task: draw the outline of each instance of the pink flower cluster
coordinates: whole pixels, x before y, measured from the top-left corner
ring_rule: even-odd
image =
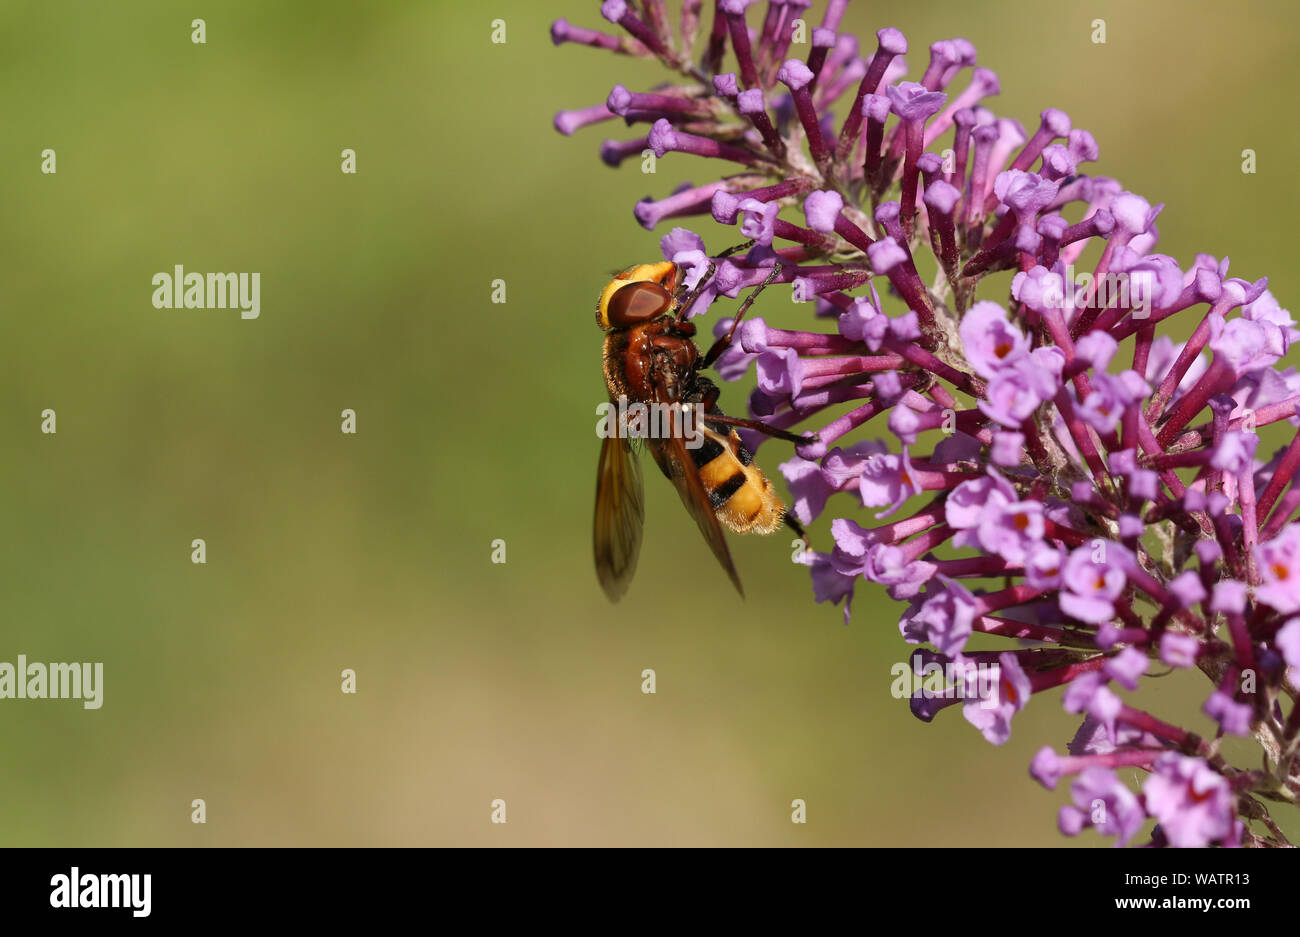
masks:
[[[1300,459],[1300,374],[1281,363],[1300,333],[1261,279],[1230,278],[1227,260],[1199,254],[1189,266],[1157,251],[1159,206],[1084,168],[1100,155],[1096,141],[1059,110],[1045,110],[1033,131],[985,106],[1000,85],[965,39],[934,42],[923,67],[907,63],[908,43],[898,29],[880,29],[873,50],[839,27],[847,2],[834,2],[800,45],[809,2],[771,0],[758,20],[746,20],[753,0],[717,0],[711,29],[697,41],[702,4],[688,1],[675,28],[661,2],[606,0],[601,13],[624,32],[620,37],[556,22],[552,38],[659,60],[679,78],[646,94],[616,87],[603,105],[556,116],[561,132],[617,118],[645,133],[601,147],[612,166],[628,156],[689,154],[739,166],[716,179],[637,204],[634,216],[648,229],[676,217],[708,216],[754,242],[747,252],[719,260],[691,312],[765,283],[790,283],[796,299],[817,301],[809,329],[781,329],[748,317],[716,367],[727,380],[755,372],[750,414],[770,425],[817,434],[781,467],[805,526],[837,503],[829,550],[805,553],[817,602],[842,603],[846,623],[860,582],[875,583],[904,605],[898,624],[917,671],[960,675],[939,693],[914,693],[912,711],[927,721],[952,704],[994,745],[1008,739],[1016,713],[1059,686],[1063,708],[1084,720],[1068,751],[1040,750],[1029,773],[1048,788],[1072,778],[1058,826],[1070,836],[1089,826],[1125,845],[1153,820],[1152,843],[1173,846],[1288,844],[1264,805],[1300,799],[1300,488],[1291,482]],[[1136,701],[1150,670],[1200,670],[1211,682],[1202,710],[1216,730],[1206,738],[1146,711]],[[712,256],[698,235],[678,227],[662,239],[663,254],[702,280]],[[1230,764],[1219,749],[1224,736],[1254,737],[1264,757],[1248,767]],[[976,300],[977,286],[1000,272],[1009,280],[1002,301]],[[1138,791],[1120,781],[1120,767],[1147,772]],[[1167,319],[1183,326],[1184,342],[1163,333]],[[737,71],[720,72],[728,47]]]

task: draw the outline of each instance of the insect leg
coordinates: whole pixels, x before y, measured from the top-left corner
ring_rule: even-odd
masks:
[[[730,347],[735,333],[745,314],[756,298],[779,274],[782,268],[779,262],[774,265],[770,274],[752,291],[739,308],[728,333],[717,340],[707,353],[700,367],[706,368],[713,364],[720,355]]]
[[[714,275],[716,271],[716,264],[711,260],[705,274],[697,284],[695,288],[682,296],[679,301],[677,319],[679,323],[685,321],[686,313]]]
[[[816,434],[810,435],[800,435],[791,433],[785,430],[770,426],[759,421],[733,417],[718,413],[706,413],[703,417],[705,422],[712,422],[749,429],[776,438],[800,444],[814,443],[818,441]]]
[[[741,251],[746,250],[754,245],[755,241],[751,239],[727,249],[716,255],[716,259],[723,259]]]
[[[753,246],[755,242],[752,239],[729,248],[712,258],[704,275],[693,290],[687,292],[682,288],[681,294],[678,298],[679,306],[678,321],[684,321],[685,313],[711,280],[716,272],[716,265],[714,261],[724,259]]]

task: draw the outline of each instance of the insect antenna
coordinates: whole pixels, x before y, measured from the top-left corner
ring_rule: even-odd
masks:
[[[707,368],[715,362],[719,356],[729,348],[735,333],[746,312],[764,289],[776,279],[782,269],[781,263],[777,262],[769,274],[746,298],[739,308],[728,333],[717,340],[706,355],[700,367]]]

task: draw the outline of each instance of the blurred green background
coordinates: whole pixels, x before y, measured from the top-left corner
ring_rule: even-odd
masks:
[[[598,162],[599,140],[629,132],[611,123],[565,139],[550,127],[554,111],[601,102],[615,82],[642,89],[661,79],[651,65],[549,40],[550,19],[605,28],[593,2],[17,2],[0,4],[3,327],[0,660],[103,661],[106,687],[100,711],[69,701],[0,701],[0,842],[9,845],[1062,845],[1054,815],[1067,796],[1031,782],[1026,765],[1040,745],[1062,747],[1076,726],[1051,693],[1033,700],[1001,750],[989,745],[952,709],[925,726],[889,695],[891,665],[904,657],[896,603],[863,586],[849,628],[834,608],[813,605],[806,571],[789,563],[789,537],[731,539],[749,600],[733,595],[665,482],[647,474],[648,528],[638,578],[619,607],[607,605],[590,566],[600,339],[590,312],[609,270],[658,255],[658,236],[633,222],[634,200],[712,178],[713,166],[670,155],[653,177]],[[1290,4],[858,2],[844,22],[863,37],[892,24],[910,37],[915,76],[933,39],[967,36],[1003,81],[995,109],[1033,128],[1042,107],[1060,106],[1101,142],[1099,172],[1168,207],[1160,220],[1163,249],[1188,264],[1197,251],[1231,255],[1236,276],[1266,275],[1283,305],[1295,303],[1294,246],[1284,226],[1297,210],[1297,125],[1277,109],[1300,82],[1291,40],[1300,17]],[[262,317],[243,322],[236,311],[153,309],[151,278],[179,263],[192,271],[260,271]],[[1149,680],[1141,704],[1204,731],[1203,686]],[[773,442],[759,452],[770,474],[790,450]],[[489,823],[491,800],[507,799],[508,824]],[[340,173],[342,148],[357,150],[358,175]],[[58,435],[40,434],[42,409],[57,410]],[[340,693],[341,669],[356,669],[359,693]],[[340,433],[341,409],[356,409],[358,434]],[[40,152],[57,150],[57,175],[40,174]],[[207,565],[190,563],[190,541],[207,540]],[[808,824],[790,823],[791,799],[807,801]],[[193,798],[207,800],[207,825],[189,822]],[[658,694],[640,693],[642,669],[657,670]],[[191,44],[191,18],[206,19],[207,44]],[[1239,171],[1245,147],[1258,151],[1258,174]],[[1094,18],[1107,20],[1107,44],[1090,42]],[[507,563],[489,562],[494,538],[507,541]],[[507,280],[507,303],[489,301],[494,279]],[[494,18],[507,20],[507,42],[490,42]],[[812,529],[814,547],[828,548],[826,518]],[[729,387],[722,401],[742,410],[745,389]]]

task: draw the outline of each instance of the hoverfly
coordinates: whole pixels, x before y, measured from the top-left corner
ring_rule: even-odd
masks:
[[[686,311],[713,273],[712,265],[693,293],[685,290],[682,268],[671,261],[633,266],[617,274],[603,290],[595,315],[604,335],[603,371],[611,400],[658,405],[671,421],[670,432],[646,435],[645,444],[661,471],[673,484],[718,561],[743,598],[743,589],[721,529],[771,534],[784,522],[803,537],[803,533],[732,427],[747,427],[774,437],[801,443],[816,441],[753,421],[726,416],[717,406],[718,387],[697,372],[712,365],[729,344],[740,321],[757,294],[779,273],[779,267],[741,304],[729,333],[718,340],[702,359],[692,339],[697,330],[685,317]],[[604,438],[599,460],[594,518],[594,556],[598,579],[611,602],[620,599],[633,577],[641,543],[644,514],[641,473],[626,433],[621,430]],[[694,447],[687,445],[686,423],[692,418],[695,429]]]

